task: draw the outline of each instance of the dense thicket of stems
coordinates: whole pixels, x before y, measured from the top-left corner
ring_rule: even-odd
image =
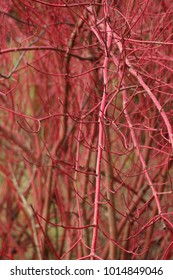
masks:
[[[103,0],[91,1],[2,0],[0,6],[0,171],[0,254],[2,259],[146,259],[173,259],[173,188],[172,184],[173,138],[173,77],[172,73],[173,51],[173,6],[171,0],[133,0],[115,1]]]

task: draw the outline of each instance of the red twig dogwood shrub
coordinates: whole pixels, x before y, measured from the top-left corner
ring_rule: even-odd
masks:
[[[1,259],[135,259],[173,259],[173,189],[172,185],[173,137],[173,21],[173,6],[171,0],[135,0],[113,1],[104,0],[92,1],[2,0],[0,6],[0,141],[1,146],[0,161],[0,249]]]

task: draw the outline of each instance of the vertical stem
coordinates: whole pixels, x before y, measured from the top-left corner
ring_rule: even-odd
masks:
[[[101,176],[101,163],[103,147],[103,128],[104,110],[106,105],[108,89],[108,69],[109,55],[109,51],[111,46],[112,38],[112,33],[109,25],[106,21],[107,16],[106,12],[106,8],[105,10],[105,27],[106,33],[107,39],[106,37],[106,42],[104,45],[105,53],[105,57],[103,65],[103,84],[104,88],[103,89],[103,94],[100,109],[98,120],[99,125],[98,146],[97,151],[96,172],[96,183],[95,192],[94,213],[94,224],[95,226],[93,230],[92,244],[91,247],[91,256],[94,256],[96,252],[96,245],[98,237],[98,229],[99,209],[100,196]],[[99,37],[97,38],[100,38],[100,43],[102,44],[103,43],[103,39]]]
[[[114,171],[112,165],[111,150],[110,150],[106,152],[106,162],[104,167],[105,175],[105,185],[108,186],[109,189],[106,190],[107,197],[110,203],[107,204],[108,218],[109,235],[112,240],[117,240],[117,224],[115,206],[115,194],[113,190],[114,181],[113,179],[114,175]],[[111,260],[114,260],[118,258],[118,248],[113,242],[109,242],[109,250],[108,255]],[[110,139],[111,139],[110,130],[107,125],[106,129],[107,131],[107,138]],[[109,165],[106,163],[110,163]]]

